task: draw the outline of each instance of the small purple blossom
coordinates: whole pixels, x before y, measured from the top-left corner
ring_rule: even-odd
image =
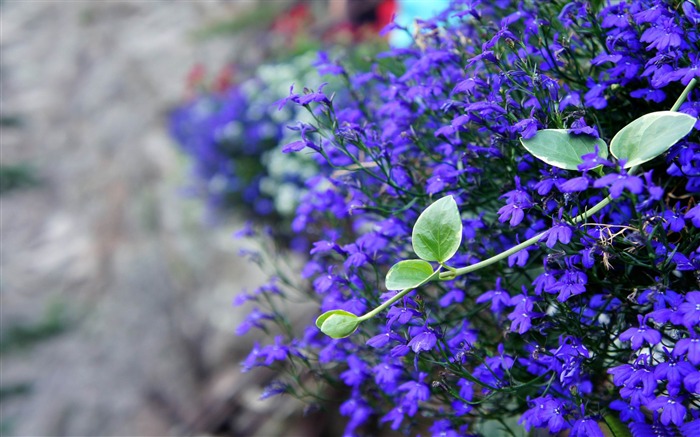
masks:
[[[621,341],[631,341],[632,348],[635,350],[639,350],[645,342],[651,346],[655,345],[661,341],[661,335],[658,331],[647,326],[641,315],[638,316],[639,326],[638,328],[630,328],[623,332],[619,337]]]
[[[420,334],[414,336],[409,342],[408,345],[415,353],[419,353],[423,351],[428,351],[432,350],[435,346],[437,342],[437,336],[434,331],[430,328],[426,328],[419,333]]]
[[[684,423],[684,419],[686,415],[686,409],[683,405],[680,399],[672,397],[660,396],[648,404],[649,408],[654,410],[663,409],[660,418],[661,423],[665,425],[672,423],[678,426],[682,425]]]
[[[546,247],[553,248],[558,241],[563,244],[568,244],[571,240],[573,232],[572,227],[564,223],[559,223],[550,228],[542,238],[544,240],[546,237]]]
[[[643,189],[643,181],[639,177],[626,174],[609,174],[595,181],[593,185],[596,188],[609,187],[610,193],[613,198],[619,198],[621,195],[623,190],[626,189],[635,194],[640,194]]]

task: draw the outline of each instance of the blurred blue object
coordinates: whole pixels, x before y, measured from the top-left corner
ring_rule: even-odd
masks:
[[[425,20],[429,19],[446,10],[449,5],[449,0],[398,0],[398,10],[394,22],[400,26],[411,30],[416,19]],[[391,47],[407,47],[413,42],[413,38],[405,32],[399,29],[394,29],[390,35],[389,40]]]

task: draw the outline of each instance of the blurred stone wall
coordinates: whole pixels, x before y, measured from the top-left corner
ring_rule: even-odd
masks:
[[[27,164],[36,176],[36,185],[0,197],[0,327],[2,334],[44,332],[46,339],[5,347],[1,353],[0,386],[4,394],[0,403],[1,435],[181,435],[214,433],[218,428],[234,435],[314,435],[314,430],[299,419],[291,426],[287,420],[299,417],[299,404],[285,400],[259,402],[259,384],[268,374],[240,375],[238,364],[250,347],[250,340],[237,338],[233,332],[244,312],[230,305],[236,292],[263,282],[263,274],[236,256],[242,244],[231,236],[240,225],[236,219],[212,229],[204,223],[200,202],[181,195],[188,176],[186,162],[173,145],[165,129],[164,112],[182,98],[186,74],[197,61],[216,68],[237,57],[255,58],[255,44],[244,35],[198,40],[193,34],[251,6],[252,2],[72,1],[5,1],[0,4],[0,115],[15,122],[3,126],[0,135],[2,165]]]

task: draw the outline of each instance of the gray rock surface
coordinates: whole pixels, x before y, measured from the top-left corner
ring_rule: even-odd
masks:
[[[191,32],[251,5],[245,2],[77,1],[4,1],[0,6],[0,113],[21,118],[20,127],[2,128],[0,139],[2,164],[29,163],[42,181],[37,187],[2,196],[0,212],[0,329],[40,323],[51,308],[62,308],[68,323],[66,331],[28,349],[1,355],[0,385],[31,383],[31,392],[2,401],[0,419],[8,435],[40,436],[167,435],[207,432],[207,424],[201,425],[207,409],[217,411],[221,419],[234,410],[244,432],[262,435],[291,435],[298,431],[273,424],[299,413],[299,405],[290,401],[259,403],[256,379],[239,373],[237,365],[249,348],[250,340],[236,338],[234,331],[244,311],[231,305],[235,293],[263,282],[263,274],[236,256],[242,244],[231,236],[240,224],[234,221],[212,229],[203,224],[200,202],[183,197],[180,190],[187,179],[187,166],[165,132],[164,112],[183,96],[184,78],[196,61],[217,68],[233,57],[242,43],[231,37],[195,41]],[[274,418],[262,428],[260,418]],[[197,422],[201,429],[187,428]],[[300,436],[311,432],[299,428]]]

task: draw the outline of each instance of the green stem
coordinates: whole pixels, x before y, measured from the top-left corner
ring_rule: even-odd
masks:
[[[680,107],[684,102],[691,91],[697,83],[697,79],[693,78],[688,84],[679,97],[670,110],[672,112],[677,112]]]
[[[369,319],[373,317],[400,299],[408,293],[413,290],[433,280],[440,275],[440,271],[441,267],[439,267],[430,277],[426,279],[420,284],[415,287],[409,288],[404,289],[388,300],[372,310],[361,316],[357,318],[361,322]],[[453,272],[449,272],[450,274],[454,274]]]
[[[391,298],[371,311],[357,318],[360,322],[367,320],[373,317],[400,299],[415,288],[408,288],[401,291]]]
[[[440,280],[452,279],[456,276],[460,276],[480,269],[495,263],[508,257],[526,248],[535,244],[539,241],[546,235],[548,231],[544,231],[517,245],[486,260],[478,262],[469,266],[456,269],[454,272],[445,272],[440,274]],[[576,224],[586,220],[612,202],[612,196],[608,196],[590,209],[572,219],[570,223]]]

